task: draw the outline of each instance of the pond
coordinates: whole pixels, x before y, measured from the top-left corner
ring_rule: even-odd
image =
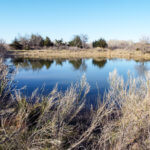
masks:
[[[94,59],[73,59],[69,60],[63,59],[45,60],[27,59],[18,58],[12,59],[7,59],[6,63],[13,66],[18,68],[17,74],[15,76],[15,80],[17,88],[19,89],[25,86],[27,87],[22,91],[26,96],[30,96],[35,89],[39,87],[39,93],[41,92],[40,90],[43,86],[44,84],[44,91],[42,90],[45,95],[49,93],[55,86],[58,82],[58,89],[62,91],[66,90],[70,85],[72,83],[74,83],[80,80],[83,74],[85,74],[87,79],[87,81],[90,85],[90,91],[88,95],[88,100],[89,98],[90,103],[94,103],[94,101],[97,97],[97,94],[100,93],[101,97],[102,97],[105,91],[109,86],[108,80],[109,76],[109,72],[112,72],[115,68],[119,74],[119,75],[123,76],[126,81],[128,74],[129,71],[133,76],[137,77],[141,76],[144,77],[144,75],[145,71],[150,70],[150,61],[144,62],[140,62],[132,60],[118,59],[106,59],[102,58]]]

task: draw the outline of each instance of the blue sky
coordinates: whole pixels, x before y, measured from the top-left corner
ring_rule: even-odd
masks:
[[[0,0],[0,38],[4,39],[8,42],[10,42],[19,35],[31,34],[32,33],[38,33],[45,37],[47,35],[53,40],[62,38],[66,41],[70,40],[75,34],[87,34],[89,37],[89,41],[97,39],[101,37],[105,38],[107,40],[111,39],[130,40],[138,41],[140,37],[144,35],[149,37],[150,33],[150,0]]]

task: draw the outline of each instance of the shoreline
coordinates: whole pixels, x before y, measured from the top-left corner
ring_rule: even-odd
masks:
[[[98,49],[74,50],[48,50],[50,49],[42,50],[9,50],[7,56],[17,58],[23,58],[40,59],[53,59],[57,58],[64,59],[68,59],[89,58],[106,58],[110,59],[115,58],[121,58],[130,60],[132,59],[138,61],[146,61],[150,60],[150,53],[144,53],[141,51],[133,50],[115,49],[117,50],[104,49],[96,48]]]

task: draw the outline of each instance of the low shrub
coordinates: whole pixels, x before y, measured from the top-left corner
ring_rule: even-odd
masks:
[[[49,37],[45,37],[47,38],[44,40],[44,46],[49,47],[53,46],[54,45],[52,41],[51,41]]]
[[[104,39],[100,39],[98,40],[93,42],[93,47],[97,47],[106,48],[108,46],[106,41]]]
[[[69,46],[74,47],[82,48],[82,41],[80,36],[78,35],[77,35],[73,38],[74,39],[69,42]]]
[[[20,43],[16,38],[10,45],[10,47],[16,50],[22,50],[23,49],[23,45],[21,44]]]

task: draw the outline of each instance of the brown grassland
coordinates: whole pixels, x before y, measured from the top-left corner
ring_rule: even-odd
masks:
[[[149,60],[150,60],[150,53],[141,51],[139,50],[130,50],[118,49],[114,50],[98,48],[94,48],[96,49],[91,49],[73,50],[54,50],[48,49],[50,50],[45,49],[41,50],[9,50],[8,54],[11,56],[15,57],[30,58],[50,59],[57,58],[71,59],[72,58],[97,58],[101,57],[106,58],[118,58],[133,59],[138,61]]]

